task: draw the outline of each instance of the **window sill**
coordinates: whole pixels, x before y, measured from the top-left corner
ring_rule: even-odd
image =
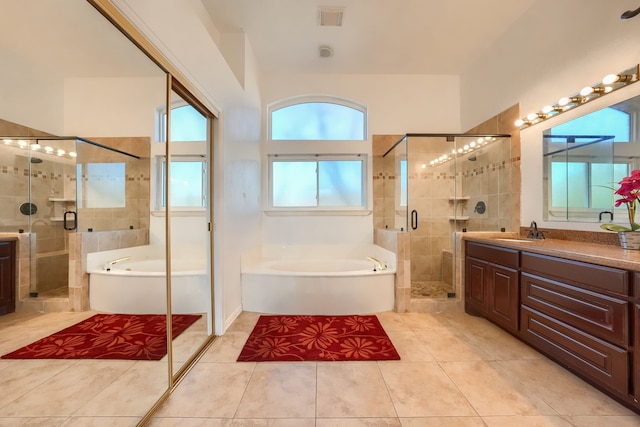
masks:
[[[366,216],[371,215],[372,211],[370,210],[312,210],[314,211],[306,210],[265,210],[264,213],[268,216]]]
[[[206,210],[171,210],[169,214],[173,217],[202,217],[206,216]],[[158,217],[166,217],[166,210],[151,210],[151,216]]]

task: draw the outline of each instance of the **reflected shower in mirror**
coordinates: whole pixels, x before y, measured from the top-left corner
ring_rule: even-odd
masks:
[[[607,222],[626,222],[626,211],[614,208],[613,187],[632,170],[638,168],[638,132],[637,119],[640,113],[640,95],[576,118],[543,131],[543,211],[544,219],[550,221]]]

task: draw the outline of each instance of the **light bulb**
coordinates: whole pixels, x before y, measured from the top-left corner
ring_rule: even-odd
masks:
[[[44,148],[45,152],[50,153],[53,151],[53,148],[49,146],[45,146]]]
[[[425,169],[423,168],[426,168],[426,164],[422,164],[421,167],[421,168]]]
[[[566,106],[570,101],[571,100],[567,97],[563,97],[558,101],[558,105],[562,106]]]
[[[470,147],[474,147],[476,146],[476,142],[474,141],[472,141],[469,145]]]
[[[524,125],[524,121],[523,119],[519,119],[514,122],[515,126],[521,127],[520,126]]]
[[[594,92],[594,88],[590,86],[587,86],[583,88],[579,92],[581,96],[587,96],[593,93]]]
[[[38,150],[42,147],[39,144],[35,143],[36,144],[31,144],[30,147],[31,150]]]
[[[75,152],[69,152],[69,156],[72,157],[77,157],[77,153]]]
[[[535,113],[531,113],[527,115],[527,119],[531,121],[532,121],[538,118],[538,115]]]
[[[57,152],[58,155],[61,156],[65,154],[65,150],[62,149],[58,149]]]
[[[553,107],[549,105],[543,107],[541,111],[545,114],[548,114],[553,111]]]
[[[618,81],[619,80],[619,76],[616,74],[609,74],[605,76],[604,76],[602,80],[602,83],[606,85],[614,83]]]

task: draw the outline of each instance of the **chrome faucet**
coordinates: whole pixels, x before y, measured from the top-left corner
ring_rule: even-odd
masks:
[[[374,263],[375,265],[374,267],[374,271],[379,271],[386,270],[388,266],[382,262],[378,259],[374,257],[366,257],[366,259]]]
[[[128,256],[123,256],[125,257],[118,258],[107,262],[103,267],[104,270],[109,271],[110,271],[112,266],[117,263],[120,262],[128,260],[132,257]]]
[[[532,239],[543,239],[545,238],[543,232],[544,231],[539,231],[537,227],[537,223],[533,220],[530,225],[530,229],[527,238]]]

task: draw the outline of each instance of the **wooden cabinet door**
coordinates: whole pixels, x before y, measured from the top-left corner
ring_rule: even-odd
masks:
[[[519,309],[519,283],[517,270],[491,264],[489,268],[488,287],[488,306],[487,317],[509,331],[517,333],[519,325],[518,317]]]
[[[487,285],[489,265],[488,262],[471,257],[466,257],[465,274],[465,309],[467,313],[478,315],[486,315],[487,311],[487,307],[488,289]]]
[[[634,398],[635,396],[636,401],[640,401],[640,301],[634,303],[633,314],[635,324],[634,331],[634,346],[632,366],[633,384]],[[636,293],[636,299],[638,296]]]
[[[15,241],[0,241],[0,315],[11,313],[15,311]]]

